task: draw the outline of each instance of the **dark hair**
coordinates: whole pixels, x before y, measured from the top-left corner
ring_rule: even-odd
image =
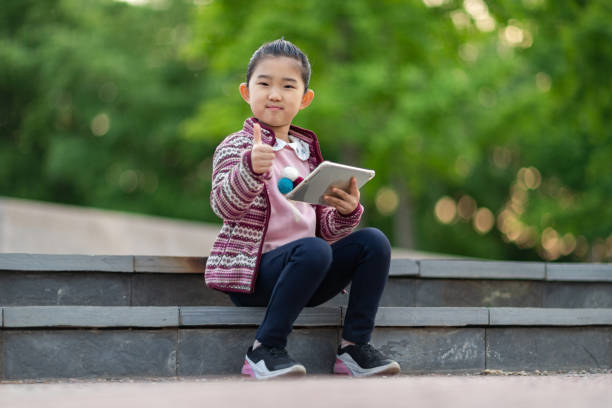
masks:
[[[247,68],[246,79],[247,86],[254,70],[258,62],[262,59],[269,56],[280,57],[287,57],[295,59],[301,64],[301,74],[305,87],[305,92],[308,88],[311,71],[310,64],[306,55],[296,46],[283,38],[281,39],[266,43],[261,46],[255,51],[250,60]]]

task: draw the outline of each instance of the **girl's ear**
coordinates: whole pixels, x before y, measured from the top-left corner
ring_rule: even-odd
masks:
[[[250,100],[248,87],[246,83],[241,83],[239,88],[242,98],[246,101],[244,102],[250,103]]]
[[[300,104],[300,109],[303,109],[309,106],[314,98],[314,92],[312,89],[308,89],[305,93],[302,99],[301,106]]]

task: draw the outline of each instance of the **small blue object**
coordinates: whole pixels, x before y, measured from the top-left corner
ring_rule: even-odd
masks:
[[[289,178],[283,177],[278,182],[278,188],[282,194],[286,194],[290,192],[293,188],[293,183]]]

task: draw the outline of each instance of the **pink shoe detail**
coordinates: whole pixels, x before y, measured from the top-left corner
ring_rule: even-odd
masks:
[[[352,374],[348,368],[341,360],[337,358],[335,364],[334,363],[333,373],[337,375],[345,375],[352,376]]]
[[[241,374],[244,375],[249,376],[253,378],[255,378],[255,375],[251,367],[247,361],[245,360],[244,364],[241,370]]]

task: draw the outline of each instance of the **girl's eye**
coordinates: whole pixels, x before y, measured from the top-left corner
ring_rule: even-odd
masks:
[[[266,86],[269,84],[266,82],[259,82],[258,85]]]
[[[285,88],[296,88],[292,85],[285,85]]]

